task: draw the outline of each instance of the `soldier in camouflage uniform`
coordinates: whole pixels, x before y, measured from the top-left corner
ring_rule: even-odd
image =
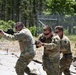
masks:
[[[43,60],[43,69],[46,71],[47,75],[59,75],[59,60],[60,56],[59,58],[60,54],[60,53],[59,49],[60,51],[59,47],[60,49],[59,41],[60,40],[59,36],[54,34],[52,31],[51,27],[49,26],[44,26],[43,31],[43,33],[39,35],[38,40],[39,43],[36,45],[37,48],[43,46],[44,46]]]
[[[26,28],[25,28],[21,22],[17,22],[16,25],[16,31],[18,32],[13,35],[10,35],[2,31],[0,31],[0,35],[1,35],[5,38],[9,40],[12,40],[10,39],[14,40],[18,40],[19,42],[21,53],[19,58],[17,62],[15,67],[17,75],[24,75],[24,71],[25,72],[29,75],[37,75],[35,74],[30,73],[30,70],[27,66],[33,59],[35,55],[35,45],[33,45],[34,43],[33,37],[30,31]]]
[[[63,33],[63,27],[61,26],[56,26],[55,29],[55,33],[57,33],[59,35],[60,39],[60,51],[63,55],[63,56],[60,60],[60,75],[62,75],[62,73],[63,71],[64,75],[71,75],[70,72],[70,70],[69,70],[72,60],[72,55],[71,48],[70,41],[67,36],[66,37]]]

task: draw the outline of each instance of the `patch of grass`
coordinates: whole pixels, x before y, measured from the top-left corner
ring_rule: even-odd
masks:
[[[67,35],[70,40],[74,42],[76,42],[76,35]]]

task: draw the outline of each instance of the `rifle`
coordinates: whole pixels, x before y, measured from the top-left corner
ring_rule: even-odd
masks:
[[[7,32],[6,30],[5,33],[13,35],[15,33],[12,28],[8,28]]]
[[[5,33],[13,35],[15,32],[12,30],[14,29],[8,28],[8,30],[3,32],[5,32]],[[2,31],[3,30],[0,30],[0,34]]]

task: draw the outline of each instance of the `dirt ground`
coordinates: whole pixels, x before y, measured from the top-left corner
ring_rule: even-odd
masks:
[[[14,69],[17,59],[18,59],[17,56],[19,57],[20,54],[19,45],[17,41],[10,41],[2,39],[1,41],[0,39],[0,75],[16,75],[15,71],[15,67]],[[37,63],[33,61],[27,66],[29,66],[31,71],[38,74],[39,75],[46,75],[46,72],[43,70],[42,65],[42,64]],[[40,48],[36,50],[36,55],[34,59],[36,60],[36,59],[42,62],[43,48],[43,47]],[[75,71],[76,68],[76,67],[75,67],[72,65],[71,64],[70,70],[72,74],[72,75],[76,75],[76,69]],[[76,56],[76,48],[74,48],[74,42],[72,45],[72,50],[73,48],[72,53],[73,51],[73,56]],[[25,75],[27,75],[26,73]]]

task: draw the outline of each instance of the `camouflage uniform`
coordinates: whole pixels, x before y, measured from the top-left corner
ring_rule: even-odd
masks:
[[[27,67],[27,71],[25,72],[28,72],[28,70],[27,66],[31,60],[33,60],[34,55],[35,57],[35,48],[34,44],[33,46],[34,42],[31,32],[26,28],[23,29],[19,32],[18,32],[13,35],[12,36],[5,33],[4,34],[4,38],[9,39],[18,40],[19,42],[21,52],[20,57],[17,62],[16,65],[16,67],[15,67],[17,75],[24,75],[24,71],[25,71]],[[30,72],[30,71],[29,70],[29,72]],[[29,75],[30,75],[30,74],[29,73]]]
[[[39,39],[40,41],[44,43],[44,48],[43,61],[43,69],[46,71],[47,75],[59,75],[59,60],[60,52],[59,49],[60,51],[59,47],[60,49],[59,41],[59,36],[54,34],[47,39],[44,37],[44,34],[40,34]]]
[[[60,51],[63,55],[63,56],[60,60],[60,75],[62,74],[62,72],[66,75],[71,75],[69,70],[72,60],[72,56],[71,49],[70,42],[68,38],[68,36],[67,38],[64,34],[63,37],[60,41]]]

